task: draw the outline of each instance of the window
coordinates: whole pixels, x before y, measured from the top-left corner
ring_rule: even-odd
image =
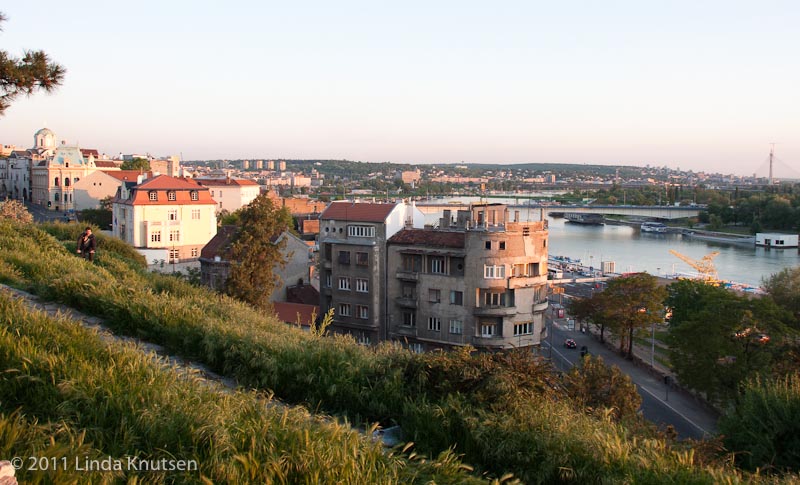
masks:
[[[459,291],[452,291],[451,289],[450,294],[450,304],[455,305],[463,305],[463,292]]]
[[[402,254],[402,267],[403,271],[417,272],[421,271],[422,261],[421,255]]]
[[[191,251],[191,256],[194,257],[198,257],[199,252],[197,248],[192,248]]]
[[[153,242],[160,242],[161,240],[161,232],[159,231],[157,232],[152,232],[151,234],[150,241]]]
[[[214,190],[211,190],[211,196],[214,197]]]
[[[332,274],[329,272],[328,271],[325,275],[325,287],[327,288],[331,288],[332,286]]]
[[[361,266],[368,266],[368,260],[369,262],[368,253],[364,252],[363,252],[356,252],[356,265]]]
[[[168,211],[168,218],[170,221],[174,221],[178,220],[178,213],[177,209],[173,209]]]
[[[169,240],[172,242],[179,242],[180,240],[180,231],[178,230],[171,230],[170,233]]]
[[[500,241],[499,244],[499,249],[501,250],[505,250],[506,248],[506,242],[504,241]]]
[[[514,264],[513,267],[512,271],[512,275],[515,277],[522,277],[527,276],[526,269],[526,265],[524,264]]]
[[[540,267],[539,263],[528,263],[527,268],[528,266],[527,275],[530,276],[540,276],[539,265]]]
[[[369,290],[369,283],[367,279],[356,278],[356,291],[359,292],[368,292]]]
[[[351,288],[350,282],[350,278],[348,277],[339,277],[338,282],[338,289],[340,290],[349,291]]]
[[[402,288],[402,297],[405,298],[415,299],[416,297],[416,285],[404,284]]]
[[[491,241],[485,241],[485,249],[487,250],[491,250]]]
[[[410,343],[409,342],[408,347],[411,352],[416,353],[418,354],[423,353],[423,345],[420,343]]]
[[[440,318],[436,317],[429,317],[428,324],[428,330],[433,331],[440,331],[441,329],[441,322]]]
[[[55,202],[59,202],[60,198],[60,194],[59,193],[55,193],[54,196],[54,200]]]
[[[440,274],[444,274],[445,264],[444,257],[438,256],[429,256],[428,260],[429,264],[429,273]]]
[[[152,201],[157,201],[158,199],[157,192],[155,191],[149,191],[148,194],[149,200]]]
[[[55,177],[54,181],[54,185],[57,186],[59,186],[59,178],[57,177]]]
[[[350,252],[348,251],[339,251],[338,262],[342,265],[350,265]]]
[[[356,336],[356,340],[358,344],[365,345],[370,345],[370,336],[365,332],[359,332]]]
[[[350,225],[348,227],[348,236],[355,237],[375,237],[375,228],[372,226]]]
[[[170,250],[169,254],[170,262],[175,261],[176,263],[179,259],[179,250],[175,249],[171,250]]]
[[[441,301],[441,293],[440,289],[429,289],[429,302],[438,303]]]
[[[193,201],[198,201],[199,199],[198,191],[194,190],[190,191],[190,199]]]
[[[449,331],[451,334],[455,334],[459,335],[462,334],[463,330],[463,321],[461,320],[455,319],[451,319],[449,322]]]
[[[416,322],[415,313],[411,312],[404,312],[403,315],[403,325],[414,327],[416,326]]]
[[[176,192],[174,191],[167,191],[168,202],[169,201],[176,201]]]
[[[484,300],[485,306],[505,306],[506,301],[506,297],[505,293],[494,293],[488,292],[484,294]]]
[[[357,317],[360,319],[368,319],[369,317],[369,307],[364,305],[357,305]]]
[[[501,279],[505,278],[505,265],[484,265],[484,278],[489,279]]]
[[[201,213],[200,209],[192,209],[191,214],[192,221],[193,220],[199,220],[201,217]]]
[[[339,315],[342,316],[351,316],[351,305],[349,304],[343,303],[339,305]]]
[[[529,335],[533,334],[533,326],[532,322],[526,322],[528,323],[516,324],[514,326],[514,336]]]
[[[496,333],[496,325],[494,324],[483,324],[480,326],[481,332],[481,337],[493,337]]]

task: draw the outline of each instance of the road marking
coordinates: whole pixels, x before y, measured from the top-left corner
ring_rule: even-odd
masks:
[[[646,392],[659,402],[668,408],[687,422],[695,427],[699,430],[705,435],[707,434],[709,435],[712,434],[699,425],[694,422],[689,418],[671,406],[666,401],[662,400],[652,392],[647,389],[642,385],[637,385],[640,389]]]
[[[690,424],[699,430],[705,435],[710,435],[711,433],[696,423],[679,411],[674,408],[655,394],[640,384],[637,384],[637,387],[651,395],[655,400],[662,404]],[[575,363],[571,361],[563,354],[557,350],[555,350],[555,347],[546,342],[545,343],[549,346],[552,351],[559,355],[562,360],[567,362],[574,367]]]

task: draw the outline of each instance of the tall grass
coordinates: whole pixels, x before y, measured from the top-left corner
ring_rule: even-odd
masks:
[[[616,481],[631,482],[640,477],[665,477],[665,481],[702,483],[756,481],[759,477],[745,477],[723,465],[709,466],[697,463],[686,445],[674,445],[650,433],[643,434],[580,411],[554,381],[547,365],[520,354],[476,355],[467,352],[415,355],[390,344],[366,349],[343,337],[315,337],[260,314],[244,304],[179,281],[172,277],[148,273],[109,252],[100,251],[94,265],[83,261],[67,252],[71,239],[62,244],[35,228],[15,229],[11,223],[0,224],[0,280],[102,317],[117,332],[145,338],[165,346],[172,352],[203,362],[215,371],[234,378],[245,387],[272,392],[283,401],[307,405],[310,409],[345,416],[353,423],[400,424],[419,451],[434,455],[452,448],[480,470],[500,476],[509,471],[531,483]],[[36,252],[12,249],[34,245]]]
[[[0,450],[4,457],[27,456],[67,457],[67,465],[54,472],[20,470],[21,483],[99,483],[138,478],[149,483],[199,483],[207,479],[216,483],[405,483],[432,480],[448,483],[479,482],[465,473],[451,454],[443,454],[440,461],[410,462],[399,455],[385,454],[380,445],[339,423],[310,416],[305,410],[273,405],[264,396],[254,392],[229,392],[205,384],[195,375],[179,372],[152,354],[145,353],[131,344],[104,343],[96,333],[62,317],[57,319],[32,311],[0,292],[0,358],[6,367],[0,379]],[[86,457],[98,459],[108,456],[128,462],[126,458],[195,460],[198,471],[82,473],[74,467],[76,457],[83,464]]]

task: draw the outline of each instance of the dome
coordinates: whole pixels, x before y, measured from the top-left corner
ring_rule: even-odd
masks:
[[[35,133],[34,138],[34,149],[46,149],[44,150],[54,149],[56,146],[56,137],[55,133],[51,130],[47,128],[42,128]]]
[[[54,137],[55,137],[55,133],[51,130],[48,128],[42,128],[36,132],[34,136],[36,137],[40,135],[44,136],[46,135],[50,135]]]

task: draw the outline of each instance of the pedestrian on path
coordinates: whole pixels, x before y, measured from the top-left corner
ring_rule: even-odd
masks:
[[[87,260],[92,261],[96,250],[96,244],[95,237],[92,233],[91,227],[86,227],[85,231],[81,235],[78,239],[77,244],[77,253],[82,255]]]

